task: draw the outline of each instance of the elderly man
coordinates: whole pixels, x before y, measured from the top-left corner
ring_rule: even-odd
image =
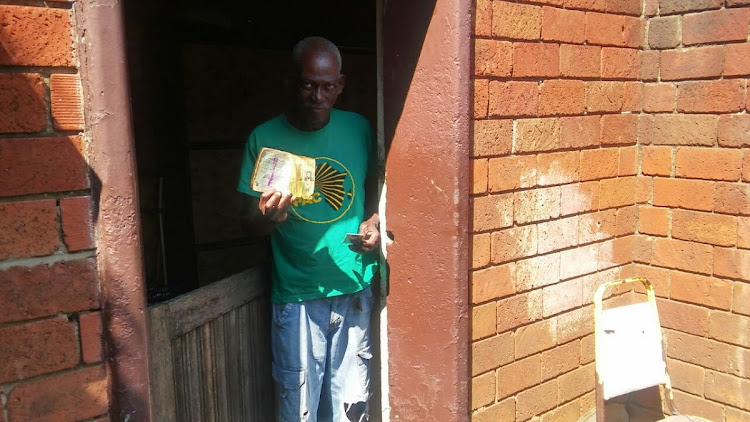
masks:
[[[358,114],[333,108],[345,85],[345,77],[341,72],[341,55],[336,46],[325,38],[311,37],[299,42],[293,49],[293,74],[290,81],[292,100],[286,112],[260,125],[252,132],[246,145],[238,189],[248,195],[243,215],[243,226],[260,235],[270,233],[273,260],[272,287],[273,316],[272,325],[273,376],[277,384],[279,421],[331,422],[366,420],[369,394],[369,362],[372,356],[369,341],[369,324],[373,295],[370,285],[377,268],[377,254],[373,253],[380,241],[375,196],[377,183],[372,132],[367,120]],[[274,191],[259,193],[251,189],[250,182],[258,153],[264,146],[316,158],[315,193],[311,198],[300,198]],[[363,235],[351,243],[342,242],[346,235],[353,232]]]

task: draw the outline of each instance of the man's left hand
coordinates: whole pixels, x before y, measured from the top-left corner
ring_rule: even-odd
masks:
[[[353,242],[349,247],[352,250],[358,253],[368,253],[374,250],[379,245],[380,239],[380,235],[379,230],[375,222],[371,221],[371,219],[360,224],[359,233],[363,236],[361,240]]]

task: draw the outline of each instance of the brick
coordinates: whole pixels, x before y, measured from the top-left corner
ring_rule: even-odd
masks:
[[[703,389],[705,370],[701,367],[689,364],[672,359],[667,359],[667,365],[668,371],[673,387],[686,392],[702,396],[703,394]]]
[[[586,26],[585,31],[586,39],[589,44],[630,47],[637,48],[641,47],[643,43],[644,34],[644,23],[640,18],[589,12],[586,15]]]
[[[0,323],[18,321],[43,317],[60,313],[71,313],[98,307],[98,288],[96,277],[95,263],[93,259],[86,259],[62,262],[50,265],[45,264],[34,267],[12,267],[0,272],[0,301],[6,305],[0,310]]]
[[[566,8],[573,9],[594,10],[603,12],[607,10],[607,0],[565,0],[564,4]]]
[[[745,105],[745,81],[741,80],[721,80],[719,81],[706,81],[686,82],[679,84],[677,96],[677,108],[679,112],[720,113],[735,112],[743,109]]]
[[[473,88],[474,102],[473,110],[475,119],[486,118],[488,114],[489,94],[489,80],[485,79],[474,79],[474,84]]]
[[[705,378],[705,394],[706,398],[713,400],[746,410],[750,410],[750,380],[738,378],[732,376],[711,371],[707,371]]]
[[[568,10],[545,6],[543,9],[541,39],[547,41],[555,41],[578,44],[582,44],[585,40],[585,13],[580,11]]]
[[[582,295],[582,283],[580,279],[574,279],[543,288],[543,314],[544,318],[554,315],[562,313],[581,306],[583,302]]]
[[[624,82],[613,82],[591,81],[586,83],[586,89],[585,93],[586,99],[586,110],[589,112],[618,112],[623,110],[625,86]]]
[[[750,192],[746,184],[720,182],[715,184],[715,201],[714,212],[741,215],[750,215]]]
[[[644,0],[643,9],[643,15],[646,16],[650,16],[648,17],[655,16],[658,12],[659,4],[659,0]]]
[[[78,251],[94,248],[93,231],[93,211],[90,197],[74,197],[72,198],[65,198],[60,200],[61,216],[62,220],[63,238],[69,252],[70,251]]]
[[[642,81],[655,81],[659,78],[660,60],[660,52],[655,50],[651,50],[647,51],[639,51],[641,64],[640,75]]]
[[[745,43],[741,44],[729,44],[725,46],[726,54],[726,59],[724,71],[724,76],[745,76],[750,75],[750,43]]]
[[[0,184],[0,196],[10,196],[86,189],[89,185],[87,177],[87,165],[82,155],[81,138],[77,137],[44,138],[0,139],[0,177],[5,183]]]
[[[476,304],[510,295],[515,292],[513,279],[515,278],[516,267],[514,263],[492,267],[472,272],[472,302]]]
[[[496,395],[499,400],[527,389],[539,383],[541,380],[540,376],[541,372],[541,362],[540,355],[535,355],[525,359],[519,360],[503,367],[499,368],[496,372]]]
[[[717,136],[718,116],[685,114],[666,114],[654,116],[653,143],[660,145],[697,145],[712,146],[716,142]]]
[[[505,195],[492,195],[473,199],[473,227],[474,231],[481,231],[499,229],[511,226],[513,222],[513,197],[510,193]]]
[[[690,12],[711,9],[719,9],[722,5],[722,0],[659,0],[659,11],[661,15],[680,13]]]
[[[599,183],[594,181],[583,183],[567,185],[561,187],[561,215],[565,216],[579,213],[597,210],[599,202]]]
[[[551,254],[523,260],[516,263],[516,291],[526,291],[537,288],[557,283],[560,279],[559,277],[560,265],[560,254]]]
[[[558,119],[554,118],[542,118],[540,119],[521,119],[516,121],[515,136],[515,152],[519,153],[523,152],[548,151],[558,149],[560,142],[560,123]]]
[[[640,206],[639,209],[639,232],[645,234],[657,236],[667,236],[669,231],[670,223],[669,209],[652,207]]]
[[[723,115],[719,117],[718,130],[718,142],[720,146],[729,147],[746,147],[750,146],[750,115],[745,114],[739,115]]]
[[[558,343],[562,344],[573,340],[579,338],[592,334],[594,329],[593,306],[586,306],[573,311],[567,312],[557,316],[558,334]],[[584,295],[584,302],[591,302],[589,295]]]
[[[634,247],[633,252],[633,258],[634,262],[650,264],[652,260],[653,256],[653,250],[655,239],[649,237],[643,236],[636,236],[633,243]]]
[[[635,145],[638,138],[638,116],[634,114],[613,114],[602,116],[601,125],[602,125],[601,136],[601,142],[602,146],[613,145]]]
[[[532,256],[537,253],[537,226],[532,225],[513,227],[513,228],[492,233],[491,238],[491,257],[493,264],[501,264],[518,259]]]
[[[741,173],[741,152],[736,150],[709,148],[678,148],[676,152],[676,174],[678,177],[733,181],[739,180]]]
[[[726,410],[726,422],[746,422],[750,421],[750,412],[745,412],[740,410],[727,407]]]
[[[101,312],[93,312],[79,315],[79,325],[81,340],[81,350],[83,362],[88,364],[97,362],[101,362],[104,358],[103,340],[102,317]]]
[[[631,15],[640,16],[642,7],[642,0],[606,0],[606,11],[609,12],[626,14]]]
[[[582,114],[584,110],[584,82],[572,80],[548,80],[541,85],[539,101],[539,115],[573,115]]]
[[[595,46],[591,46],[563,44],[560,47],[560,74],[564,77],[596,78],[601,76],[601,47]]]
[[[742,181],[746,182],[750,180],[750,153],[748,153],[747,150],[743,151],[742,168]]]
[[[513,48],[513,77],[555,77],[559,76],[559,45],[546,43],[514,43]]]
[[[580,344],[580,364],[584,365],[591,362],[594,362],[595,358],[595,340],[593,334],[585,337],[581,339]]]
[[[638,171],[638,147],[627,147],[625,148],[620,148],[619,155],[618,176],[635,176]]]
[[[747,377],[750,370],[750,350],[740,348],[720,342],[684,333],[669,331],[667,335],[667,355],[685,362],[737,376]]]
[[[519,188],[526,188],[536,186],[537,172],[536,164],[537,160],[535,156],[507,156],[509,157],[493,158],[489,160],[489,191],[494,193],[498,192],[502,192]]]
[[[538,185],[543,186],[572,183],[578,181],[579,163],[579,153],[574,151],[572,152],[567,152],[543,154],[539,155],[537,161],[537,181]]]
[[[567,279],[595,272],[598,267],[598,260],[599,244],[584,246],[561,252],[561,279]]]
[[[672,148],[664,146],[645,146],[641,148],[642,154],[642,172],[645,175],[660,176],[671,176],[672,160]]]
[[[488,37],[492,35],[492,0],[476,0],[475,13],[474,34],[478,36],[486,36]]]
[[[518,394],[516,400],[517,404],[516,415],[516,420],[527,420],[533,416],[537,416],[552,409],[557,405],[558,399],[558,383],[556,379],[545,383],[522,392]]]
[[[710,318],[709,337],[726,343],[738,345],[746,348],[750,347],[750,318],[726,312],[712,311]]]
[[[527,293],[520,294],[497,301],[497,332],[501,333],[542,319],[542,305],[543,299],[542,290],[538,289]]]
[[[739,217],[738,220],[737,243],[737,247],[748,249],[746,248],[750,248],[750,218],[744,217]]]
[[[46,111],[44,85],[41,75],[33,74],[0,74],[0,92],[3,96],[4,101],[0,105],[0,133],[40,132],[46,127]],[[4,52],[0,49],[0,61]],[[0,19],[2,19],[2,12],[0,8]]]
[[[672,80],[694,79],[720,76],[723,70],[724,54],[724,49],[720,46],[708,46],[690,49],[678,49],[665,51],[661,52],[661,77],[663,81]]]
[[[521,224],[545,220],[553,218],[559,217],[561,201],[560,191],[560,187],[548,187],[514,193],[514,222]]]
[[[478,39],[474,42],[475,60],[475,67],[474,71],[476,76],[506,77],[511,75],[513,62],[512,53],[512,44],[508,42],[492,40]]]
[[[580,116],[578,117],[563,117],[559,119],[559,147],[565,149],[579,149],[596,146],[600,145],[600,126],[601,116]]]
[[[623,111],[640,112],[642,108],[643,96],[643,82],[625,82],[624,87],[625,87],[624,96],[623,107]]]
[[[559,406],[542,415],[541,418],[541,422],[578,422],[580,415],[580,403],[577,401],[572,401]]]
[[[579,366],[581,349],[580,342],[576,340],[542,353],[542,362],[541,366],[542,380],[547,380],[572,370]]]
[[[602,78],[607,79],[639,79],[641,68],[639,51],[635,49],[627,48],[604,47],[602,50]]]
[[[472,415],[471,422],[491,422],[505,420],[512,420],[515,416],[515,398],[510,398],[482,409]]]
[[[647,34],[649,47],[653,49],[662,49],[675,48],[681,43],[680,22],[680,17],[676,16],[670,16],[672,17],[655,18],[649,19]]]
[[[472,181],[472,194],[481,194],[487,192],[488,180],[488,159],[476,159],[472,161],[472,170],[473,174]]]
[[[607,239],[613,237],[616,230],[616,210],[610,209],[611,210],[601,211],[589,214],[584,214],[579,217],[579,244],[584,244]]]
[[[654,178],[654,188],[653,205],[658,206],[674,207],[704,211],[712,211],[714,206],[713,183],[707,181],[703,181],[679,179]]]
[[[516,359],[528,356],[550,348],[554,347],[557,342],[557,322],[554,318],[534,323],[517,329],[515,333],[515,353]]]
[[[73,367],[78,363],[78,347],[75,326],[71,324],[63,317],[58,317],[53,319],[37,321],[20,325],[13,325],[0,329],[0,336],[3,340],[0,344],[0,352],[4,358],[0,363],[0,383],[6,383],[53,372]]]
[[[490,100],[489,113],[491,117],[514,116],[537,116],[539,97],[539,85],[535,82],[511,81],[504,82],[498,81],[492,81],[490,84]]]
[[[490,233],[483,233],[485,234],[473,235],[472,238],[472,268],[475,269],[480,268],[489,264],[491,255],[490,244]]]
[[[711,11],[695,14],[690,14],[683,17],[682,28],[682,36],[683,44],[687,45],[733,41],[746,41],[748,34],[748,27],[750,24],[750,10],[744,9],[725,9],[723,10]]]
[[[578,217],[571,217],[538,224],[538,253],[542,254],[567,248],[577,244],[578,228]]]
[[[736,278],[734,279],[750,280],[750,251],[732,249],[728,248],[719,248],[715,248],[714,275],[719,277]]]
[[[657,305],[662,327],[671,329],[699,336],[704,336],[708,333],[709,321],[709,312],[707,308],[661,299],[657,299]]]
[[[724,416],[724,407],[714,402],[682,392],[678,390],[674,390],[674,402],[676,407],[687,414],[702,417],[712,421],[716,421],[721,420]]]
[[[599,246],[598,265],[599,270],[620,266],[632,262],[633,238],[628,236],[628,237],[617,238],[604,242]]]
[[[726,5],[727,7],[744,6],[750,5],[750,0],[727,0]]]
[[[471,383],[471,400],[472,410],[475,410],[486,405],[494,403],[495,399],[495,373],[489,372],[476,377],[472,378]]]
[[[619,151],[615,148],[606,148],[602,149],[588,150],[581,151],[580,165],[581,165],[579,176],[582,181],[613,177],[617,176],[619,163]]]
[[[670,294],[671,281],[670,276],[671,271],[656,267],[650,267],[642,265],[636,265],[636,275],[639,277],[643,277],[650,281],[653,286],[656,297],[668,297]],[[645,294],[645,289],[641,289],[636,286],[636,291],[639,292],[643,291]]]
[[[0,232],[4,234],[0,239],[0,260],[48,255],[54,253],[58,248],[58,239],[56,205],[54,200],[40,200],[18,202],[0,203]]]
[[[563,375],[559,379],[559,402],[564,402],[582,395],[594,389],[595,375],[594,364],[589,364]]]
[[[474,122],[474,134],[473,153],[475,157],[491,156],[509,154],[512,146],[512,121],[508,120],[479,120]]]
[[[605,179],[600,182],[600,199],[599,208],[602,209],[631,205],[635,203],[635,195],[636,181],[634,177],[623,177],[614,179]]]
[[[50,77],[50,98],[52,117],[54,128],[60,130],[84,130],[83,99],[79,76],[68,74],[52,74]]]
[[[750,316],[750,284],[747,284],[739,282],[735,282],[733,286],[733,301],[732,308],[733,312]]]
[[[655,240],[653,263],[662,267],[685,270],[698,273],[710,274],[712,269],[713,255],[713,248],[708,245],[698,244],[684,241],[659,238]]]
[[[654,125],[655,115],[640,114],[639,117],[639,131],[638,135],[639,139],[639,144],[644,146],[653,144],[654,134]]]
[[[496,334],[496,324],[497,318],[496,311],[497,307],[495,301],[484,305],[476,306],[472,307],[472,340],[476,340],[491,336]]]
[[[542,7],[512,3],[504,1],[497,1],[493,3],[493,28],[492,35],[496,37],[516,39],[536,40],[540,38],[542,23]]]
[[[506,333],[472,343],[472,377],[497,368],[513,361],[514,347],[514,341],[512,333]]]
[[[670,112],[674,111],[676,104],[676,94],[677,90],[674,84],[662,83],[652,83],[644,85],[643,108],[645,112]]]
[[[74,66],[73,49],[74,44],[72,34],[71,10],[65,9],[29,7],[12,5],[2,5],[0,9],[0,25],[3,29],[3,47],[0,51],[0,65],[7,66],[44,66],[67,67]]]
[[[8,396],[8,403],[7,407],[9,420],[81,420],[107,413],[109,403],[106,371],[103,366],[94,366],[20,384],[11,390]]]

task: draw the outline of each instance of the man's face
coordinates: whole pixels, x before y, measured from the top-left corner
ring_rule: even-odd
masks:
[[[341,74],[335,59],[328,54],[309,54],[302,58],[301,68],[297,77],[295,88],[296,101],[298,109],[304,119],[310,123],[327,123],[332,109],[343,89],[346,78]]]

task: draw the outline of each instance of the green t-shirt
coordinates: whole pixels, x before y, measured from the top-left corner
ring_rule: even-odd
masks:
[[[246,144],[237,191],[258,197],[260,193],[251,189],[250,183],[257,155],[264,146],[314,158],[316,162],[316,186],[314,196],[308,200],[297,199],[291,207],[288,219],[274,230],[271,236],[271,245],[273,258],[272,287],[272,301],[276,303],[296,302],[357,292],[370,284],[377,267],[376,253],[362,254],[351,251],[348,244],[342,242],[346,233],[357,233],[364,218],[365,180],[372,161],[372,133],[368,121],[359,114],[333,109],[327,126],[312,132],[301,131],[292,126],[283,114],[260,125],[251,134]]]

